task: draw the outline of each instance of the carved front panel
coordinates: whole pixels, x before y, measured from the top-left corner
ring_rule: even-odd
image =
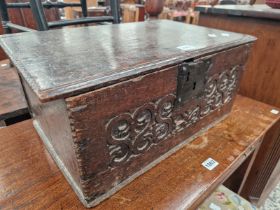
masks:
[[[145,104],[135,109],[131,112],[120,113],[118,116],[111,118],[106,126],[107,140],[107,146],[111,157],[110,166],[113,167],[123,163],[136,156],[143,154],[152,147],[167,139],[172,140],[169,137],[196,123],[196,122],[220,107],[226,103],[230,102],[236,88],[238,75],[240,70],[240,66],[235,66],[231,69],[221,73],[213,75],[207,79],[203,96],[199,99],[197,104],[192,108],[181,108],[177,110],[175,108],[175,101],[176,97],[174,94],[170,94],[150,103]]]
[[[81,176],[85,194],[90,197],[101,194],[140,170],[201,129],[224,116],[230,109],[239,84],[241,74],[247,55],[248,46],[243,46],[192,61],[195,63],[208,62],[206,71],[198,75],[205,75],[199,83],[193,82],[203,88],[202,91],[194,88],[192,96],[187,98],[183,103],[178,104],[177,96],[178,80],[178,65],[163,70],[133,79],[95,91],[67,99],[68,109]]]

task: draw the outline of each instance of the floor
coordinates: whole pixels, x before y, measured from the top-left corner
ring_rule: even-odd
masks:
[[[280,210],[280,181],[277,186],[274,189],[269,195],[264,204],[260,209],[261,210]]]

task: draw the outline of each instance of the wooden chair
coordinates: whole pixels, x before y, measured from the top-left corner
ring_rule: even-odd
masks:
[[[80,7],[68,7],[64,9],[65,13],[65,18],[67,19],[71,19],[75,18],[74,11],[74,10],[78,8],[80,9]],[[88,8],[93,7],[97,7],[98,5],[98,4],[97,0],[87,0],[87,6]],[[80,0],[64,0],[65,3],[79,3]]]
[[[93,23],[107,22],[120,23],[119,6],[118,0],[110,0],[110,3],[112,16],[92,17],[87,17],[87,4],[86,0],[80,0],[80,3],[73,3],[55,2],[47,1],[42,3],[41,1],[37,0],[30,0],[30,2],[22,3],[6,3],[6,0],[0,0],[0,10],[2,21],[2,23],[5,33],[11,33],[11,29],[16,29],[20,31],[31,31],[33,30],[10,22],[8,11],[9,8],[30,8],[32,12],[34,18],[37,24],[37,28],[39,31],[43,31],[51,29],[51,28],[67,26],[71,25],[75,25]],[[83,17],[78,19],[64,20],[49,22],[48,23],[44,14],[44,8],[48,9],[51,8],[64,8],[66,7],[81,7],[82,11]]]

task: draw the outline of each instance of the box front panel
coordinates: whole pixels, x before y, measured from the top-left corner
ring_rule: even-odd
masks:
[[[75,147],[81,173],[83,191],[88,200],[94,200],[122,182],[151,163],[159,158],[177,145],[203,128],[208,127],[229,112],[237,89],[244,64],[247,58],[249,46],[245,45],[205,57],[177,65],[104,88],[84,94],[66,99],[73,134]],[[189,70],[185,71],[186,65]]]

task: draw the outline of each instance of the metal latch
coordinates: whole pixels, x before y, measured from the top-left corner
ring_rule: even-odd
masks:
[[[200,97],[203,93],[205,85],[206,80],[206,76],[211,63],[210,60],[204,61],[200,60],[202,61],[192,62],[185,62],[179,65],[178,70],[177,92],[177,105],[183,104],[183,103],[192,98],[196,97]]]

